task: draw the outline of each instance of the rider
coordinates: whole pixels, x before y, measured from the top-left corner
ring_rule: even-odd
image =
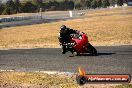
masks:
[[[79,32],[79,31],[68,28],[64,25],[63,24],[60,28],[60,36],[59,40],[62,44],[62,50],[63,48],[62,54],[65,54],[66,52],[66,46],[63,44],[66,44],[70,42],[71,33],[72,34],[78,34]]]

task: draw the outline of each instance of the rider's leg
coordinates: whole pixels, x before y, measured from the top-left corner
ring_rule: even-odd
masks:
[[[65,54],[66,52],[66,45],[62,45],[62,54]]]

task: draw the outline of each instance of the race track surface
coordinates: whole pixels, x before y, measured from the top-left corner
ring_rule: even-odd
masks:
[[[8,70],[27,71],[53,71],[72,72],[78,72],[77,70],[78,66],[82,66],[86,71],[89,75],[90,73],[94,74],[98,74],[96,73],[103,74],[131,74],[132,76],[132,45],[126,45],[128,46],[123,45],[125,46],[98,46],[94,48],[96,48],[98,52],[98,56],[92,56],[88,55],[78,56],[72,57],[70,52],[64,55],[61,54],[61,49],[59,48],[47,48],[29,49],[18,49],[4,50],[0,50],[0,69],[3,70]]]

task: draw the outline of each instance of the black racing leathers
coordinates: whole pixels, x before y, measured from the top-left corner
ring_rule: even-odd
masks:
[[[65,43],[69,43],[70,41],[71,34],[76,34],[76,30],[70,29],[68,27],[66,32],[61,32],[60,30],[60,41],[62,44]]]
[[[70,42],[71,34],[76,34],[77,32],[77,31],[69,28],[68,27],[64,33],[64,31],[60,31],[60,35],[59,40],[62,45],[62,49],[63,51],[62,52],[63,54],[66,53],[66,45],[63,45]]]

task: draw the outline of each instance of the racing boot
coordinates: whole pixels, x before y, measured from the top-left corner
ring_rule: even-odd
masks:
[[[67,52],[66,47],[65,45],[62,45],[62,54],[65,54]]]

